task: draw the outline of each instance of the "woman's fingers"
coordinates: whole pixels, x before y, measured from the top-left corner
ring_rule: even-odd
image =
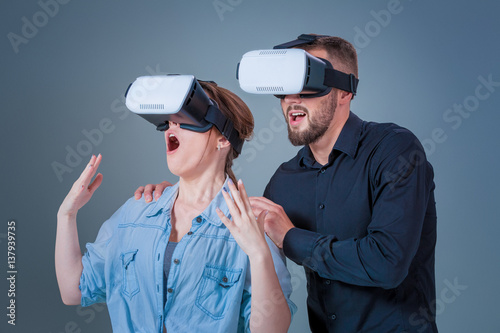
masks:
[[[239,233],[239,229],[235,227],[235,225],[234,221],[230,219],[217,207],[216,210],[216,212],[223,223],[228,229],[235,239],[239,236],[236,235]]]
[[[80,176],[77,182],[81,185],[79,186],[84,188],[88,187],[90,182],[96,171],[102,159],[102,155],[100,153],[98,156],[92,155],[92,156],[87,166]]]
[[[233,217],[233,219],[240,214],[239,210],[236,206],[233,200],[230,196],[225,187],[223,187],[223,191],[222,192],[223,196],[231,214]]]
[[[241,179],[238,182],[238,189],[232,181],[228,181],[228,184],[235,203],[239,210],[240,214],[246,214],[250,219],[255,219],[247,193],[243,183]]]
[[[100,172],[95,178],[93,182],[88,186],[88,190],[89,190],[91,194],[93,194],[97,188],[101,185],[103,177],[103,176]]]
[[[95,159],[91,166],[90,171],[90,175],[88,181],[89,184],[90,182],[90,181],[94,176],[99,166],[102,159],[102,155],[100,153]]]
[[[240,179],[238,182],[238,187],[244,207],[245,210],[248,215],[255,216],[253,213],[249,199],[246,189],[242,180]]]
[[[93,154],[89,162],[84,169],[77,180],[76,179],[75,186],[77,183],[80,184],[84,183],[84,180],[87,178],[91,168],[91,166],[95,157]]]
[[[99,173],[90,185],[90,182],[97,170],[102,159],[100,153],[97,157],[93,155],[88,164],[67,195],[60,206],[59,213],[66,215],[75,215],[79,209],[85,205],[90,200],[95,190],[102,184],[103,175]]]
[[[231,230],[233,222],[217,207],[216,210],[216,212],[223,223]]]
[[[231,193],[232,197],[232,198],[239,213],[241,214],[242,211],[244,211],[244,204],[242,200],[239,192],[235,185],[231,179],[229,179],[228,183],[227,183]]]

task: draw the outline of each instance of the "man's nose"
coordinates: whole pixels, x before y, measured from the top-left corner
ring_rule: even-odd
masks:
[[[302,100],[299,94],[294,94],[292,95],[285,95],[284,101],[288,104],[297,104],[301,103],[301,99]]]

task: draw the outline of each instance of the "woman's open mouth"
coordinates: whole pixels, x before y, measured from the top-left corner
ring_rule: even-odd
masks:
[[[175,135],[176,134],[170,133],[168,134],[167,147],[167,154],[169,154],[173,153],[178,149],[180,145],[179,141]]]

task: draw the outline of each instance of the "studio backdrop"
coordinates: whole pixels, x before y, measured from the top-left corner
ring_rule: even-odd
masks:
[[[54,248],[58,207],[92,155],[102,153],[103,159],[99,170],[104,176],[103,183],[91,200],[78,214],[78,228],[82,252],[87,242],[93,242],[102,223],[131,196],[139,185],[178,180],[167,169],[163,134],[125,107],[124,93],[128,85],[138,76],[172,73],[191,74],[202,80],[212,80],[241,96],[253,112],[256,125],[253,140],[246,143],[234,166],[237,177],[243,179],[250,195],[260,196],[277,167],[294,156],[298,149],[288,142],[286,127],[278,100],[271,96],[250,95],[241,90],[236,79],[236,67],[243,54],[251,50],[271,48],[305,33],[336,35],[345,38],[355,46],[359,55],[359,92],[351,104],[352,111],[365,120],[396,123],[413,131],[422,143],[435,170],[436,198],[438,213],[438,241],[436,251],[436,300],[437,322],[441,332],[500,332],[499,281],[500,226],[497,210],[499,202],[500,168],[498,129],[500,121],[500,45],[498,41],[500,5],[494,1],[446,1],[410,0],[345,1],[319,0],[304,1],[266,0],[124,1],[33,0],[29,1],[4,1],[0,4],[1,58],[0,69],[1,111],[0,286],[0,332],[111,332],[106,306],[101,304],[89,307],[65,306],[61,301],[54,270]],[[302,267],[288,261],[294,291],[292,299],[298,307],[289,332],[297,333],[308,332],[306,302],[306,281]],[[414,324],[419,325],[416,313]]]

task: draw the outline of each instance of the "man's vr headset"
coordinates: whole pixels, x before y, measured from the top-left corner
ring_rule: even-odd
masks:
[[[125,94],[127,108],[157,126],[157,130],[164,131],[168,129],[170,121],[180,124],[180,128],[198,132],[206,132],[214,125],[230,143],[237,153],[241,152],[243,141],[235,129],[232,121],[222,114],[215,101],[209,98],[195,77],[191,75],[181,75],[173,74],[171,75],[145,76],[139,77],[129,86]]]
[[[330,92],[332,87],[356,94],[357,86],[359,81],[354,75],[335,70],[328,60],[316,57],[301,49],[289,48],[304,44],[308,44],[316,39],[326,36],[302,35],[296,40],[276,46],[271,50],[258,50],[245,53],[238,65],[237,74],[241,89],[248,93],[259,94],[273,94],[279,98],[292,94],[301,94],[301,98],[308,98],[324,96]]]

